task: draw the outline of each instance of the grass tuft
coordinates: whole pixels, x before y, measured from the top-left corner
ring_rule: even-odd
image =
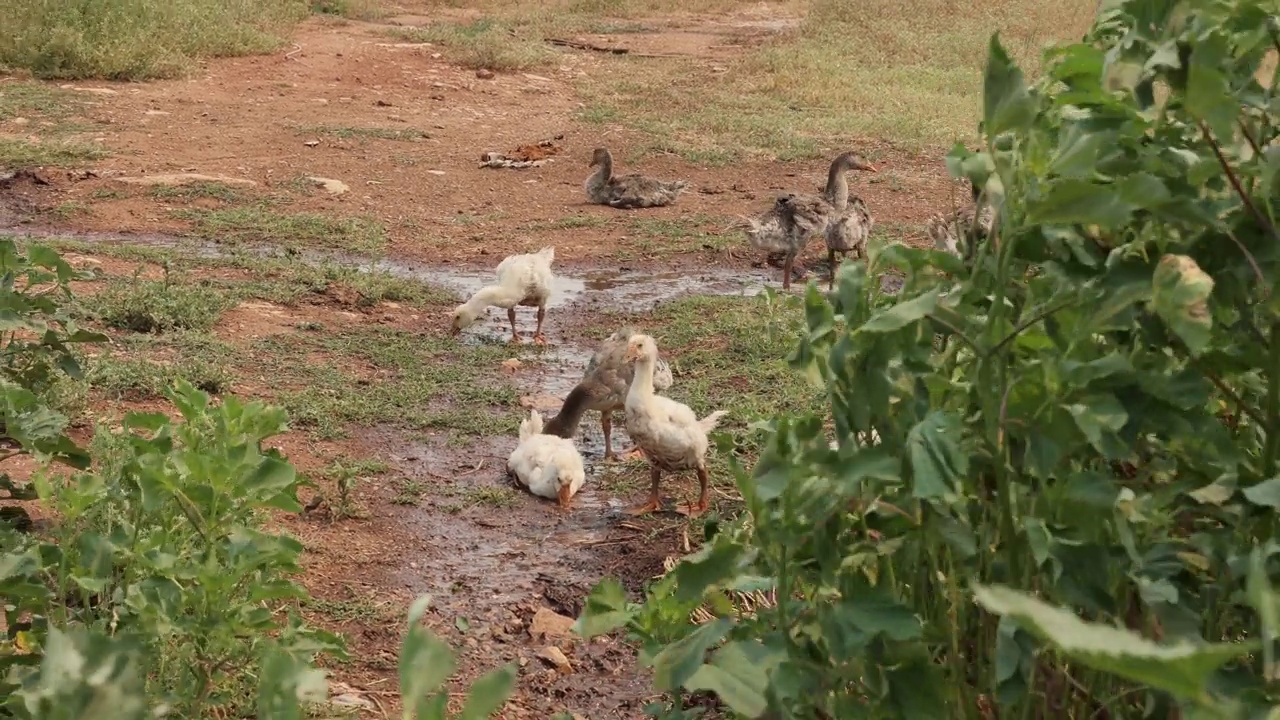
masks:
[[[3,14],[5,32],[0,35],[0,64],[26,69],[42,78],[136,80],[180,75],[190,67],[195,59],[263,53],[277,48],[287,27],[306,17],[309,9],[305,0],[59,0],[7,0]]]
[[[235,301],[216,288],[208,285],[171,283],[167,281],[144,281],[116,279],[102,291],[83,300],[88,314],[109,327],[136,333],[161,333],[182,330],[209,331],[217,322],[222,313],[233,305]]]
[[[538,37],[523,33],[514,26],[487,18],[483,18],[466,24],[440,22],[417,28],[392,30],[392,35],[409,42],[421,42],[439,45],[445,48],[450,60],[468,68],[501,71],[513,71],[529,69],[548,64],[558,55]]]
[[[373,219],[362,217],[334,218],[312,213],[280,214],[261,205],[208,210],[200,209],[174,210],[174,216],[194,222],[193,235],[220,243],[274,244],[289,247],[308,247],[330,249],[363,254],[378,254],[385,248],[387,237],[383,226]]]
[[[341,139],[378,139],[407,142],[415,142],[429,137],[425,131],[410,128],[357,127],[322,125],[308,125],[298,127],[297,133],[301,135],[323,135],[335,137]]]

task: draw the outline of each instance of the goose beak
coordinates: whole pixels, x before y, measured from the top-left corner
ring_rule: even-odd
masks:
[[[558,504],[561,509],[568,510],[570,506],[571,498],[569,486],[565,485],[561,485],[558,490]]]
[[[874,165],[869,162],[866,166],[866,170],[872,173],[878,173],[878,168]]]

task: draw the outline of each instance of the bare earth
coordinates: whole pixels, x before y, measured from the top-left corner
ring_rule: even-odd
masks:
[[[624,307],[681,291],[715,292],[731,280],[778,285],[779,270],[755,268],[692,236],[656,240],[634,231],[634,218],[699,218],[706,234],[722,233],[734,216],[758,211],[781,189],[816,189],[825,177],[825,161],[787,164],[754,160],[731,168],[699,168],[670,155],[628,163],[627,150],[640,136],[612,126],[606,133],[573,119],[580,103],[570,83],[578,75],[602,72],[599,54],[567,49],[558,68],[484,79],[439,57],[438,48],[406,45],[385,35],[388,24],[420,24],[426,18],[403,15],[372,23],[311,22],[299,28],[293,46],[271,56],[215,61],[193,79],[142,84],[81,83],[75,87],[105,89],[92,95],[92,132],[113,154],[86,173],[45,170],[0,192],[0,226],[55,229],[65,234],[173,234],[190,228],[168,212],[184,201],[158,199],[122,177],[191,172],[253,182],[248,193],[292,189],[304,175],[341,180],[351,191],[334,196],[319,188],[295,193],[287,211],[376,218],[389,230],[388,258],[411,265],[458,267],[461,275],[439,279],[460,289],[480,280],[504,255],[554,244],[558,269],[589,279],[567,289],[559,308],[549,314],[548,334],[564,365],[559,374],[515,376],[531,402],[553,410],[576,378],[590,346],[574,329],[575,318],[602,306]],[[514,440],[501,436],[458,448],[443,431],[421,442],[390,428],[363,428],[342,441],[320,442],[299,431],[279,443],[302,471],[317,471],[335,457],[378,458],[392,470],[356,490],[367,517],[332,521],[323,511],[281,521],[307,546],[305,584],[323,602],[309,611],[314,621],[349,634],[352,661],[330,665],[336,678],[375,706],[374,716],[397,711],[395,663],[406,606],[420,592],[435,597],[430,622],[458,650],[462,682],[511,660],[521,664],[519,686],[502,717],[546,719],[563,710],[599,720],[642,717],[643,705],[656,698],[630,647],[613,638],[595,642],[530,637],[530,622],[541,607],[575,618],[585,594],[600,577],[616,574],[633,591],[661,571],[663,558],[684,552],[681,521],[664,516],[641,522],[619,520],[615,508],[640,498],[615,498],[588,483],[569,514],[522,494],[512,508],[457,504],[458,488],[505,486],[504,464]],[[877,183],[858,177],[854,185],[885,227],[901,227],[908,238],[953,192],[938,151],[914,156],[876,139],[848,139],[883,169]],[[391,304],[362,309],[339,297],[295,308],[248,302],[225,314],[218,333],[233,344],[297,330],[308,321],[337,326],[371,322],[430,333],[444,331],[444,316],[423,316]],[[625,45],[640,53],[692,55],[712,64],[792,21],[756,10],[739,16],[658,21],[661,31],[581,40]],[[624,171],[691,180],[691,190],[673,207],[628,213],[585,204],[582,188],[592,147],[613,147]],[[479,168],[482,153],[503,152],[549,140],[559,152],[541,167],[520,170]],[[313,130],[317,126],[419,130],[426,136],[413,140],[337,136]],[[393,477],[411,478],[426,488],[418,507],[394,504]],[[271,398],[272,380],[247,373],[232,390],[239,395]],[[560,673],[535,655],[547,645],[559,645],[574,667]],[[74,264],[131,272],[138,263],[73,255]],[[599,427],[592,416],[583,423],[592,440],[584,449],[590,467],[599,461]],[[64,217],[50,211],[69,202],[88,208]],[[556,222],[576,214],[593,218],[570,228]],[[490,316],[486,328],[498,336],[506,319]]]

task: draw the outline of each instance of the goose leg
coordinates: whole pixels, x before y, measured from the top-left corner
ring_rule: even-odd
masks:
[[[515,308],[513,307],[508,309],[508,317],[512,332],[512,338],[511,342],[516,343],[520,343],[520,337],[516,328],[516,317]]]
[[[626,512],[631,515],[641,515],[650,513],[661,509],[661,499],[659,494],[660,470],[656,465],[651,465],[651,488],[649,497],[644,504],[628,509]]]
[[[829,291],[833,290],[834,285],[834,281],[838,267],[836,263],[836,251],[833,249],[828,249],[828,257],[830,270],[829,287]]]
[[[545,344],[546,339],[542,331],[543,324],[546,309],[545,306],[539,306],[537,312],[537,325],[534,337],[534,342],[538,344]]]
[[[700,487],[700,493],[699,498],[696,504],[688,505],[682,505],[677,508],[677,512],[692,517],[696,517],[705,512],[709,506],[709,499],[708,495],[709,487],[709,476],[707,471],[704,467],[700,467],[697,471]]]
[[[783,283],[782,288],[784,292],[789,291],[790,287],[792,267],[793,266],[794,256],[789,255],[784,259],[783,270]]]
[[[604,456],[606,461],[611,461],[616,459],[612,449],[611,440],[611,428],[612,422],[611,415],[611,411],[604,409],[601,413],[601,426],[604,437],[605,449],[605,454]]]

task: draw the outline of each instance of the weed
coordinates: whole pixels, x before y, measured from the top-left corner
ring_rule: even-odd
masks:
[[[631,57],[605,57],[616,69],[585,79],[581,88],[587,103],[581,119],[599,124],[619,122],[651,135],[653,151],[673,152],[693,163],[715,166],[758,155],[784,161],[815,158],[848,143],[847,137],[885,137],[917,147],[948,143],[971,135],[976,124],[985,38],[998,28],[1005,37],[1016,38],[1015,56],[1033,62],[1046,42],[1071,37],[1086,27],[1094,7],[1084,3],[1045,4],[1024,0],[1010,0],[996,16],[977,6],[957,8],[946,0],[904,3],[899,0],[873,0],[855,6],[840,0],[815,0],[800,26],[714,68],[692,60],[655,61]],[[590,0],[583,5],[592,12],[627,3],[608,0]],[[867,32],[868,17],[875,17],[875,32]],[[921,22],[921,18],[943,18],[946,22]]]
[[[149,193],[152,197],[163,200],[180,200],[186,202],[197,199],[214,199],[228,204],[246,202],[248,198],[241,189],[219,182],[197,182],[180,185],[157,185],[150,188]]]
[[[343,139],[359,139],[363,140],[376,139],[411,142],[417,141],[429,137],[426,132],[416,129],[385,128],[379,127],[355,127],[320,125],[299,126],[297,132],[301,135],[325,135]]]
[[[280,391],[276,400],[286,407],[294,424],[324,437],[341,437],[350,423],[366,426],[386,424],[413,429],[447,427],[453,435],[512,434],[518,425],[514,413],[494,414],[517,406],[517,394],[509,384],[494,384],[500,362],[510,356],[510,348],[496,345],[462,346],[450,339],[384,327],[354,327],[327,334],[301,334],[263,338],[252,345],[260,370]],[[368,379],[376,372],[377,382]]]
[[[6,122],[21,117],[37,116],[46,119],[64,119],[84,108],[85,102],[82,94],[43,83],[35,82],[0,82],[0,122]]]
[[[128,194],[120,190],[105,188],[98,188],[91,193],[91,197],[96,200],[114,200],[128,198]]]
[[[422,497],[425,493],[425,487],[421,481],[411,478],[403,477],[396,480],[397,493],[393,498],[391,502],[396,505],[411,506],[417,506],[420,502]]]
[[[519,501],[519,496],[514,489],[506,486],[482,486],[469,489],[465,495],[465,502],[470,505],[482,505],[494,508],[504,508],[513,506]]]
[[[354,622],[375,623],[381,620],[388,620],[399,615],[399,608],[393,608],[390,602],[378,602],[349,586],[346,590],[354,597],[346,600],[340,600],[312,597],[303,604],[306,608],[327,617],[334,622],[342,624]]]
[[[159,397],[179,380],[183,380],[204,392],[217,395],[227,392],[230,387],[230,372],[227,361],[223,358],[216,359],[203,356],[183,357],[173,361],[161,361],[112,353],[105,353],[94,359],[87,377],[90,386],[113,399],[139,400]]]
[[[306,5],[296,0],[70,0],[50,3],[43,0],[10,0],[4,8],[6,32],[0,38],[0,64],[31,70],[39,77],[72,79],[97,78],[128,80],[177,76],[187,69],[195,58],[253,54],[269,51],[280,45],[282,32],[306,15]]]
[[[48,214],[60,220],[67,220],[79,216],[90,214],[90,209],[88,205],[84,203],[76,201],[65,201],[54,206],[48,210]]]
[[[377,0],[310,0],[310,8],[313,13],[336,16],[358,20],[373,20],[383,17],[385,13]]]
[[[381,461],[361,459],[356,461],[339,460],[334,462],[323,471],[323,475],[335,483],[336,498],[331,504],[331,509],[334,519],[340,519],[364,517],[368,513],[357,504],[353,496],[358,480],[383,473],[389,468]]]
[[[137,333],[159,333],[177,330],[209,330],[214,326],[223,312],[234,304],[233,299],[209,285],[174,283],[168,281],[116,279],[102,291],[84,300],[85,309],[90,316],[110,327]]]
[[[546,64],[557,55],[538,37],[520,35],[516,27],[488,18],[483,18],[467,24],[437,22],[420,28],[392,30],[395,36],[410,42],[428,42],[444,47],[451,60],[465,67],[501,71],[523,70]]]
[[[100,146],[67,140],[44,140],[36,141],[7,137],[0,137],[0,167],[17,168],[40,166],[66,166],[106,157],[109,153]]]
[[[563,229],[596,228],[609,224],[610,218],[599,215],[576,213],[575,214],[562,217],[539,225],[537,229],[548,229],[552,230]]]
[[[218,242],[273,244],[288,246],[308,246],[368,254],[380,253],[385,247],[387,239],[384,227],[374,219],[362,217],[334,218],[312,213],[279,213],[260,205],[211,210],[189,209],[171,211],[175,216],[193,222],[193,235]]]

